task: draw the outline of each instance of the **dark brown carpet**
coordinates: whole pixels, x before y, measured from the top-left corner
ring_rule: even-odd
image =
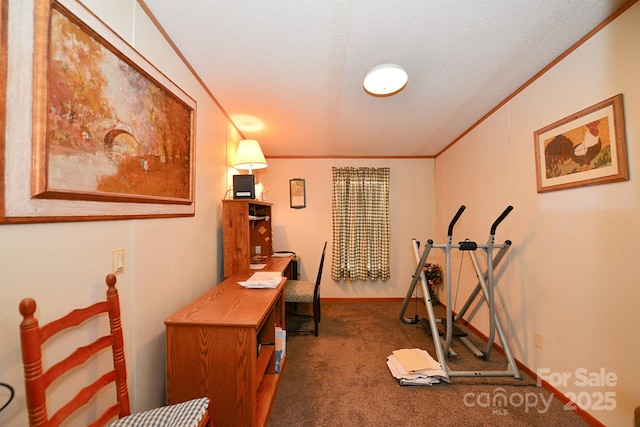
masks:
[[[400,386],[390,373],[386,364],[386,358],[393,350],[405,348],[423,348],[436,358],[431,338],[422,326],[405,324],[399,318],[402,303],[395,301],[353,302],[323,301],[319,336],[288,334],[286,364],[268,426],[538,426],[583,426],[588,424],[571,411],[565,410],[560,402],[523,373],[523,379],[507,378],[452,378],[450,384],[441,383],[430,386]],[[500,353],[493,351],[489,361],[477,358],[457,342],[458,359],[447,359],[452,370],[506,370],[506,362]],[[413,317],[415,307],[412,302],[406,313],[406,317]],[[419,302],[417,311],[421,317],[425,316],[424,306]],[[506,405],[499,406],[499,395],[506,396]],[[483,349],[482,341],[470,335],[471,339]]]

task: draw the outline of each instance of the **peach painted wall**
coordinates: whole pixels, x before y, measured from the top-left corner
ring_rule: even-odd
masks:
[[[12,225],[0,225],[0,329],[0,381],[11,384],[16,390],[15,400],[0,413],[0,426],[27,426],[18,326],[20,321],[18,302],[29,295],[39,302],[38,316],[45,322],[76,307],[95,302],[105,291],[104,277],[112,268],[112,250],[122,248],[125,255],[125,272],[118,276],[132,409],[137,411],[162,405],[165,401],[165,318],[222,279],[221,200],[226,189],[227,123],[226,117],[175,54],[135,0],[85,0],[85,4],[197,102],[196,159],[196,217],[182,218]],[[31,0],[11,0],[9,6],[9,55],[7,136],[30,142],[30,97],[31,92],[30,65],[15,67],[20,48],[27,49],[32,42],[33,13]]]
[[[512,239],[513,247],[507,266],[498,286],[499,301],[505,305],[499,312],[511,334],[511,347],[518,358],[533,370],[542,369],[546,374],[571,375],[565,383],[557,383],[557,388],[569,396],[575,395],[591,415],[606,425],[632,425],[634,407],[640,404],[640,372],[637,361],[636,325],[640,324],[640,287],[635,267],[638,261],[635,245],[640,235],[640,182],[638,178],[640,159],[640,78],[640,4],[636,4],[569,55],[438,158],[436,162],[436,227],[442,240],[446,225],[460,204],[468,205],[456,228],[454,242],[466,237],[485,242],[493,218],[509,203],[515,209],[498,230],[497,240]],[[536,130],[619,93],[623,93],[630,174],[629,181],[537,194],[533,134]],[[600,370],[617,375],[616,386],[582,386],[581,375],[587,373],[601,378]],[[474,284],[469,261],[464,259],[460,293],[467,296]],[[487,311],[481,309],[471,322],[486,332]],[[534,346],[535,332],[543,335],[543,349]],[[460,257],[457,253],[453,264],[459,265]]]

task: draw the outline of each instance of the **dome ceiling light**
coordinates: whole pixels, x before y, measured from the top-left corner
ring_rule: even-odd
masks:
[[[400,66],[393,64],[383,64],[375,67],[370,70],[365,77],[363,85],[366,92],[374,96],[389,96],[399,92],[406,86],[408,80],[408,76],[405,70]]]

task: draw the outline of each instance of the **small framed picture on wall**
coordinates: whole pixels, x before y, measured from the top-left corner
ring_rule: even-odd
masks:
[[[306,197],[305,180],[300,178],[294,178],[290,180],[290,207],[296,209],[301,209],[306,207]]]

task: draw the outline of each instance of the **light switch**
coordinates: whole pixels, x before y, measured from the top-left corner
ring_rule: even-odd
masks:
[[[124,249],[114,249],[112,252],[112,270],[114,274],[120,274],[124,273]]]

